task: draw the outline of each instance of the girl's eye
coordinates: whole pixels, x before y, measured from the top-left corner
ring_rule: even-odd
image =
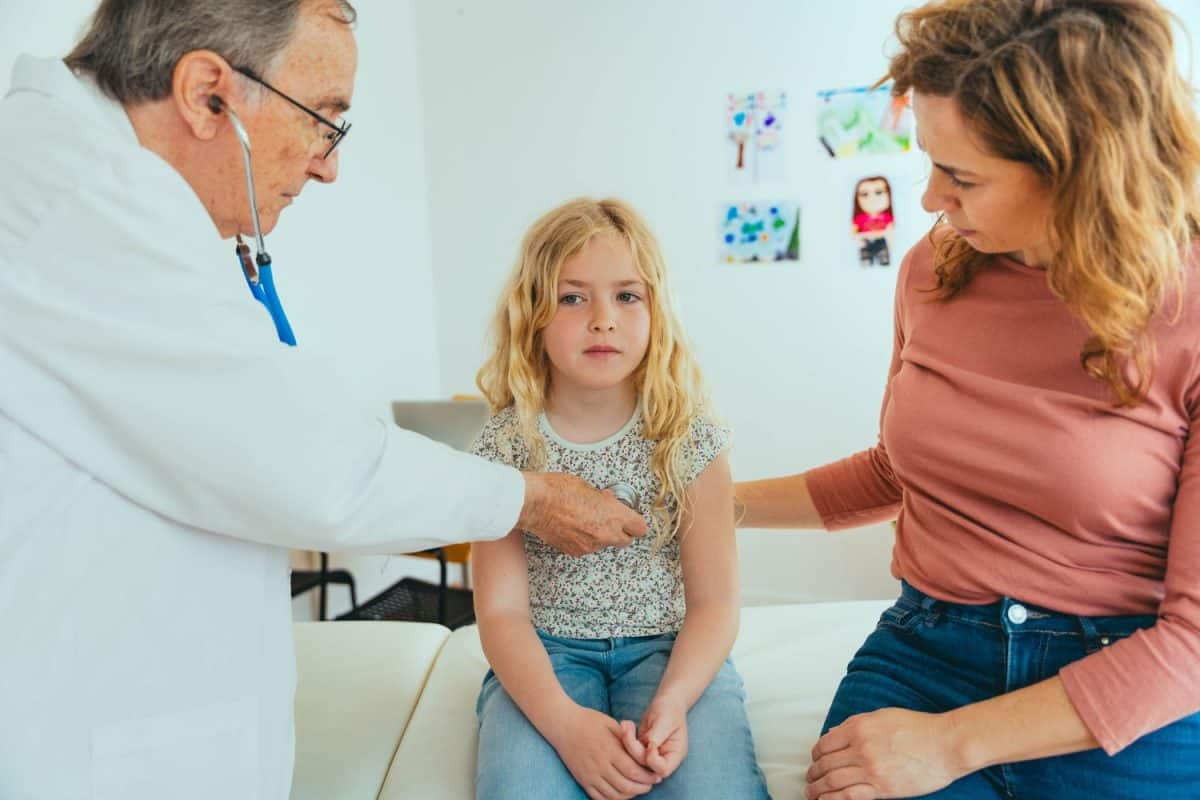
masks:
[[[567,294],[562,296],[561,295],[559,302],[563,305],[577,305],[585,300],[580,294]]]
[[[631,292],[622,292],[617,295],[619,301],[623,303],[634,303],[640,301],[640,296]]]
[[[974,186],[975,184],[963,181],[951,174],[949,177],[953,186],[960,189],[968,189]]]

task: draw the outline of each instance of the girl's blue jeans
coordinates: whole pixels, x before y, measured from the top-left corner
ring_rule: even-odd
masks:
[[[904,582],[900,599],[882,614],[877,627],[851,661],[824,724],[823,733],[854,715],[891,706],[937,714],[1040,682],[1057,674],[1064,666],[1156,622],[1155,615],[1091,617],[1064,614],[1007,598],[989,605],[963,605],[938,601]],[[1135,798],[1200,798],[1200,716],[1199,712],[1145,736],[1110,758],[1100,749],[993,767],[968,775],[926,798],[947,800],[1131,800]],[[1125,697],[1118,702],[1137,702]]]
[[[769,797],[763,776],[757,765],[751,733],[745,711],[743,682],[728,659],[687,716],[689,751],[677,770],[644,796],[658,800],[680,799],[697,800],[762,800]],[[476,707],[480,725],[476,785],[476,800],[586,800],[586,796],[551,745],[543,738],[509,696],[492,671],[487,672]],[[538,631],[562,688],[575,703],[636,724],[656,693],[675,642],[675,634],[644,637],[601,639],[574,639],[551,636]]]

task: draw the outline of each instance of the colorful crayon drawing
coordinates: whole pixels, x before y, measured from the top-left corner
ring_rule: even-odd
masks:
[[[780,180],[784,177],[783,166],[783,125],[787,102],[785,92],[759,92],[729,93],[727,99],[727,138],[730,143],[728,159],[730,177],[733,182],[753,182]]]
[[[726,204],[722,206],[720,230],[720,260],[729,263],[800,261],[800,211],[798,203],[791,201],[775,202]]]
[[[753,99],[754,95],[737,95],[730,93],[728,97],[727,116],[726,115],[728,140],[734,145],[733,170],[740,172],[747,169],[747,145],[751,139],[753,131],[755,110]]]
[[[913,133],[911,101],[908,95],[893,98],[889,84],[877,88],[861,87],[817,92],[820,100],[817,123],[819,141],[829,155],[834,158],[844,158],[862,155],[887,155],[904,153],[911,149]]]

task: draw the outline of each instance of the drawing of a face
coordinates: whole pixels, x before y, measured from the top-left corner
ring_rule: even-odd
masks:
[[[890,188],[886,179],[878,178],[860,181],[856,190],[856,200],[859,207],[865,214],[878,215],[890,209],[891,205]]]

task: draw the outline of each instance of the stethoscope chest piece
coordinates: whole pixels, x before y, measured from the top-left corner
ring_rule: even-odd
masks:
[[[639,494],[630,484],[622,482],[618,482],[607,486],[605,490],[610,492],[615,496],[617,500],[631,509],[637,511],[640,503],[640,498]]]

